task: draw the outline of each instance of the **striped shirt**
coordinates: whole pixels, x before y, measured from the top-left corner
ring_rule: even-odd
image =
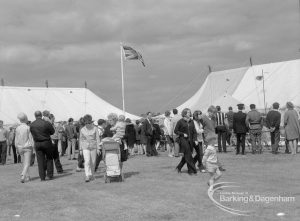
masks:
[[[217,112],[216,116],[216,120],[217,126],[224,126],[225,124],[225,120],[227,116],[222,112]]]

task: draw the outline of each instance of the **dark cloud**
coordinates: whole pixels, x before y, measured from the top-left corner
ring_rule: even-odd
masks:
[[[255,64],[299,58],[299,7],[297,1],[266,0],[229,0],[225,1],[209,0],[191,0],[187,1],[173,0],[158,0],[148,1],[136,0],[112,1],[88,0],[84,1],[76,0],[3,0],[0,4],[0,71],[7,84],[13,85],[42,86],[47,78],[51,86],[70,87],[82,87],[87,80],[90,89],[107,101],[122,108],[121,87],[120,42],[124,42],[141,52],[146,64],[146,69],[137,61],[125,61],[125,81],[127,110],[136,114],[150,110],[161,112],[179,105],[191,96],[201,85],[207,75],[207,65],[211,65],[216,70],[245,66],[249,64],[248,60],[251,55]]]

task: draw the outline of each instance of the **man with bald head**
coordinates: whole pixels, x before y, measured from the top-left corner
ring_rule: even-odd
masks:
[[[42,115],[41,111],[36,111],[34,115],[35,115],[36,120],[30,124],[30,130],[34,140],[37,157],[38,168],[39,170],[39,174],[41,181],[45,181],[46,175],[46,170],[47,172],[47,177],[50,179],[54,178],[53,177],[53,154],[51,138],[50,136],[54,134],[55,131],[53,127],[49,122],[42,119]]]

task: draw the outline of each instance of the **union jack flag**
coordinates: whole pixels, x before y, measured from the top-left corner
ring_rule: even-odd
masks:
[[[128,60],[140,60],[143,66],[145,67],[145,64],[141,54],[137,51],[131,47],[127,46],[122,46],[124,51],[125,59]]]

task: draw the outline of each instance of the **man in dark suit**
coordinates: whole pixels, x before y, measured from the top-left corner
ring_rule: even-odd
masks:
[[[274,154],[278,154],[278,150],[280,139],[280,131],[281,113],[278,111],[279,107],[279,103],[275,102],[273,105],[273,110],[269,111],[266,117],[266,123],[268,128],[270,129],[271,139],[272,153]]]
[[[53,177],[53,153],[51,137],[50,136],[54,134],[55,131],[53,127],[49,122],[42,119],[42,114],[40,111],[36,111],[35,116],[36,120],[35,121],[31,123],[30,128],[31,133],[35,143],[35,147],[37,156],[37,160],[39,172],[39,174],[41,181],[45,181],[46,175],[46,170],[47,172],[47,177],[50,179],[54,178]]]
[[[244,104],[238,104],[238,112],[233,114],[233,128],[235,135],[236,133],[237,141],[237,145],[236,154],[238,155],[240,152],[240,146],[242,146],[242,155],[246,154],[245,153],[245,139],[247,131],[246,120],[247,114],[242,112],[244,108]]]
[[[157,156],[158,154],[154,146],[154,140],[155,140],[153,136],[154,134],[154,129],[152,121],[152,113],[150,112],[147,113],[147,118],[145,120],[143,125],[144,127],[145,134],[147,138],[146,151],[146,156]]]

